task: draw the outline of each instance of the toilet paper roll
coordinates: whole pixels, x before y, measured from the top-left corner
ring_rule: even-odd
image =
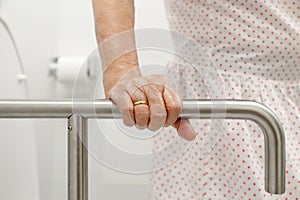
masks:
[[[76,81],[88,81],[90,77],[91,76],[89,67],[86,61],[86,57],[61,57],[57,59],[56,70],[56,77],[59,82],[64,83],[73,83]]]

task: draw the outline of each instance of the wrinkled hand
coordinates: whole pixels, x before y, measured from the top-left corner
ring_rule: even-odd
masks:
[[[152,75],[142,77],[142,76],[124,79],[118,82],[112,90],[110,97],[117,105],[122,115],[123,121],[126,126],[135,126],[139,129],[145,129],[147,128],[152,131],[155,131],[162,127],[172,126],[176,128],[179,135],[188,141],[195,139],[196,135],[188,120],[180,120],[178,118],[182,110],[182,106],[181,99],[176,91],[176,90],[169,78],[163,75]],[[132,104],[137,101],[146,101],[148,105],[143,104],[137,105]]]

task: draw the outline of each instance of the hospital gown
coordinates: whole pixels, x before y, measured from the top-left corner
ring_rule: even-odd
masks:
[[[157,169],[151,176],[150,184],[151,186],[150,199],[194,200],[217,199],[273,199],[285,199],[292,200],[300,198],[300,43],[300,0],[164,0],[170,29],[174,35],[179,34],[184,35],[186,41],[179,40],[175,46],[183,56],[175,58],[168,63],[169,71],[168,75],[174,82],[182,98],[204,99],[245,99],[260,102],[269,107],[278,115],[286,134],[286,192],[282,195],[274,195],[267,193],[264,189],[264,139],[261,129],[254,122],[247,120],[198,120],[193,123],[198,135],[194,142],[189,143],[179,140],[174,130],[166,128],[155,137],[154,148],[153,169]],[[174,155],[174,159],[167,160]]]

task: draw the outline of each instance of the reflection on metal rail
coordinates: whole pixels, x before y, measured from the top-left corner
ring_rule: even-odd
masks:
[[[87,118],[107,119],[120,118],[121,116],[115,105],[110,102],[105,100],[91,101],[79,100],[81,101],[70,101],[72,100],[58,101],[54,100],[50,101],[37,100],[33,101],[17,100],[0,100],[0,118],[68,118],[68,200],[88,200],[88,168],[87,151],[82,142],[82,138],[86,144],[88,135],[87,126]],[[245,119],[250,120],[256,123],[260,126],[264,133],[265,151],[265,190],[270,193],[277,194],[281,194],[285,192],[285,136],[284,131],[277,116],[267,107],[257,102],[240,100],[183,100],[183,107],[181,117],[192,119]]]

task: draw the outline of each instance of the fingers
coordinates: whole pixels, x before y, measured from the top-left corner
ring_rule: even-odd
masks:
[[[148,105],[139,104],[141,105],[134,106],[134,112],[136,124],[136,127],[139,129],[143,129],[147,128],[149,121],[150,112],[149,109]]]
[[[191,141],[195,139],[196,137],[196,133],[192,126],[190,124],[188,120],[180,120],[180,119],[176,121],[173,126],[175,127],[179,135],[183,138],[189,141]]]
[[[175,89],[174,89],[170,87],[165,87],[164,91],[163,92],[163,96],[167,112],[167,118],[165,126],[169,126],[174,124],[178,118],[182,110],[182,105],[181,100]]]
[[[162,127],[172,125],[176,128],[179,135],[189,141],[194,140],[197,134],[190,124],[188,120],[180,120],[178,118],[182,110],[182,106],[181,99],[170,81],[165,77],[156,76],[151,78],[151,76],[146,78],[142,77],[127,81],[115,89],[111,97],[113,101],[117,104],[122,115],[123,121],[126,126],[135,126],[139,129],[143,129],[147,128],[152,131],[155,131]],[[145,101],[149,104],[132,105],[138,101]],[[154,82],[153,80],[158,80]]]
[[[167,115],[167,114],[163,97],[162,96],[161,92],[158,87],[160,86],[151,85],[147,87],[144,87],[144,91],[147,97],[150,110],[150,118],[148,126],[148,129],[152,131],[155,131],[164,126],[166,121]]]
[[[125,125],[130,127],[135,125],[135,122],[133,110],[133,106],[131,98],[126,92],[122,91],[123,92],[114,91],[114,92],[111,96],[111,97],[115,104],[116,103],[122,116],[123,122]]]
[[[143,129],[147,128],[149,121],[150,115],[149,106],[144,104],[140,104],[133,107],[135,122],[136,127],[139,129]],[[147,98],[143,91],[134,84],[133,83],[129,83],[126,87],[127,91],[131,97],[131,99],[133,103],[139,101],[146,101],[147,103]]]

